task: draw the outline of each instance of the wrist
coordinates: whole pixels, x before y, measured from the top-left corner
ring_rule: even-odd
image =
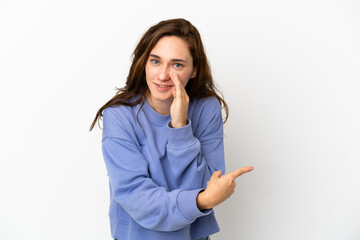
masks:
[[[180,128],[186,126],[188,124],[188,120],[187,119],[184,121],[179,121],[181,122],[173,121],[173,120],[169,123],[171,123],[171,127],[174,128]]]
[[[213,208],[211,204],[210,203],[209,198],[206,192],[204,191],[203,191],[199,193],[196,199],[197,206],[199,210],[202,210],[209,209]]]

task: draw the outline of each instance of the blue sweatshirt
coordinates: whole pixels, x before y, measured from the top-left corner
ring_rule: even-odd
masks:
[[[197,207],[196,200],[198,193],[204,189],[214,171],[220,170],[225,173],[222,118],[219,101],[214,97],[190,100],[188,112],[188,124],[181,128],[171,128],[171,115],[161,115],[154,110],[145,99],[144,107],[139,111],[140,104],[133,107],[125,106],[119,106],[106,108],[103,113],[103,126],[102,149],[109,179],[110,193],[110,204],[109,213],[112,238],[120,240],[187,240],[201,238],[218,232],[219,228],[212,209],[200,211]]]

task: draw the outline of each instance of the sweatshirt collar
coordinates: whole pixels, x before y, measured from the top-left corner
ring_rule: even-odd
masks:
[[[171,119],[171,118],[170,114],[164,115],[161,114],[157,112],[153,109],[145,97],[145,102],[143,108],[144,111],[146,115],[154,121],[158,123],[164,124],[168,123]]]

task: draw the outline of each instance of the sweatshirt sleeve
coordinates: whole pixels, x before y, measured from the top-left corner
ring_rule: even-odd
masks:
[[[146,228],[154,230],[165,231],[174,231],[192,223],[199,217],[210,214],[211,211],[202,212],[198,210],[196,203],[196,198],[201,189],[188,190],[176,189],[172,191],[168,191],[163,187],[158,186],[149,176],[148,167],[148,163],[142,154],[138,145],[131,136],[130,131],[128,126],[123,126],[125,120],[114,119],[114,114],[109,110],[104,112],[104,132],[108,129],[116,130],[117,137],[103,135],[102,148],[111,187],[115,199],[137,223]]]
[[[171,125],[168,125],[169,129],[169,133],[167,149],[168,159],[168,165],[173,175],[174,185],[175,188],[180,188],[184,186],[205,187],[213,172],[221,169],[223,175],[225,170],[224,154],[223,131],[223,122],[220,105],[216,98],[211,98],[206,100],[206,104],[199,110],[198,119],[196,126],[193,126],[193,122],[189,120],[188,124],[181,128],[171,128]]]

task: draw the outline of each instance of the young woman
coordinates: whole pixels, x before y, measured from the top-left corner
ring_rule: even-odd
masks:
[[[110,208],[109,212],[112,238],[120,240],[153,240],[176,240],[209,239],[209,235],[218,232],[219,228],[212,209],[225,200],[234,192],[235,178],[254,169],[250,167],[241,168],[225,175],[220,174],[225,171],[223,139],[223,123],[221,107],[225,109],[227,119],[228,107],[224,100],[217,94],[199,33],[189,21],[182,19],[164,20],[148,29],[134,51],[132,63],[125,87],[121,88],[113,98],[100,108],[90,128],[90,131],[99,119],[103,118],[103,129],[102,148],[110,183]]]

